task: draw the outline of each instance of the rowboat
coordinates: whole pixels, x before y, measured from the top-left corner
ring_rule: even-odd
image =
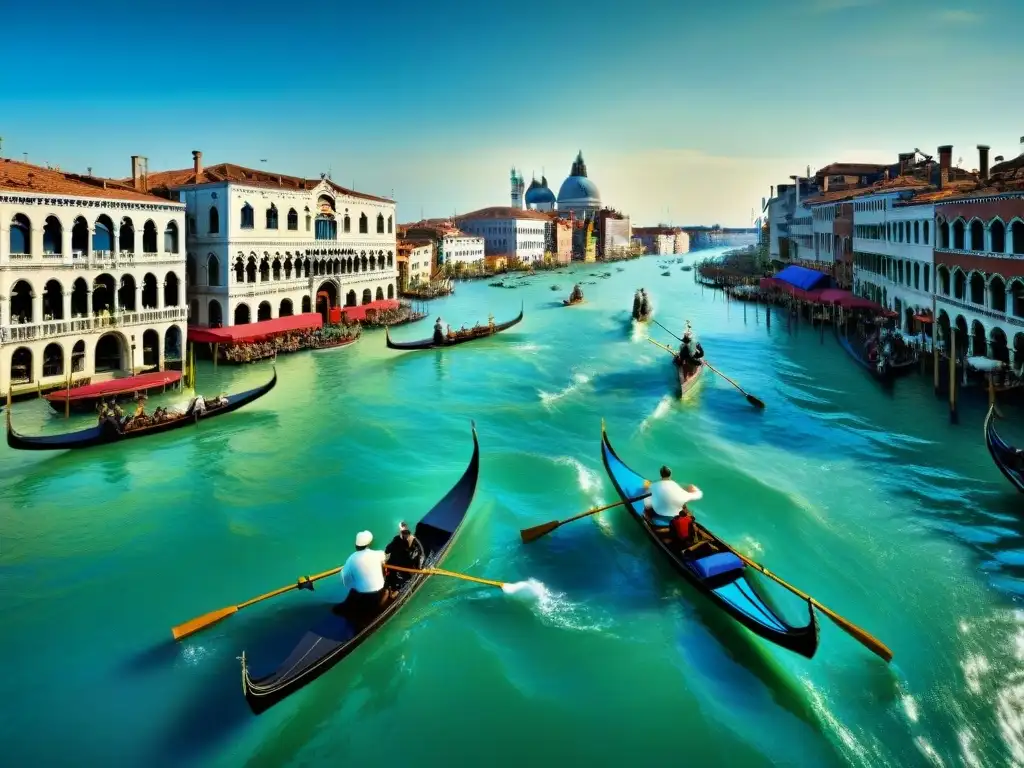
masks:
[[[653,314],[653,308],[645,314],[638,313],[632,315],[633,321],[639,323],[644,323],[648,322],[650,318]]]
[[[704,365],[700,364],[690,376],[686,376],[683,365],[676,363],[677,372],[680,386],[680,399],[683,398],[697,386],[702,379],[705,369]]]
[[[201,413],[194,413],[194,401],[189,406],[185,413],[169,420],[138,427],[126,429],[108,421],[88,429],[60,434],[35,436],[21,435],[12,428],[10,411],[7,412],[7,443],[12,448],[22,450],[58,450],[87,448],[167,432],[214,418],[232,412],[258,399],[273,389],[277,382],[276,367],[272,379],[267,383],[256,388],[223,398],[223,405],[210,405]]]
[[[412,576],[395,598],[385,605],[379,613],[370,618],[347,615],[346,603],[336,604],[322,622],[305,634],[285,660],[271,673],[261,676],[252,676],[245,653],[241,659],[244,696],[253,712],[259,714],[319,677],[351,653],[395,616],[424,585],[429,575],[420,574]],[[414,534],[423,545],[426,554],[423,569],[436,568],[443,562],[457,536],[474,497],[479,473],[479,448],[475,426],[472,432],[474,449],[470,463],[459,481],[416,525]]]
[[[702,543],[682,552],[667,535],[667,529],[653,527],[644,517],[643,500],[626,505],[632,517],[641,527],[656,547],[685,579],[714,604],[759,636],[795,653],[812,659],[818,647],[818,624],[812,607],[808,601],[809,623],[802,627],[791,626],[767,603],[747,577],[747,566],[728,546],[705,527],[695,525]],[[645,494],[644,478],[625,465],[614,451],[602,425],[602,454],[604,465],[616,490],[624,502]]]
[[[440,344],[435,344],[433,338],[409,342],[396,342],[391,340],[388,328],[385,326],[386,336],[386,344],[388,348],[399,350],[419,350],[449,347],[492,336],[516,325],[523,320],[524,313],[522,307],[519,315],[512,320],[496,325],[492,328],[485,326],[474,329],[467,329],[464,335],[457,335],[451,339],[446,339]]]
[[[564,299],[562,304],[565,306],[571,306],[576,304],[580,304],[584,302],[583,298],[574,300]]]
[[[1017,450],[1002,439],[996,430],[994,417],[995,413],[995,404],[990,407],[985,419],[984,428],[986,446],[995,464],[1003,474],[1018,491],[1024,493],[1024,458],[1017,454]]]

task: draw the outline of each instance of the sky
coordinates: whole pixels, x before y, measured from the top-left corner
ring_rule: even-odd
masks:
[[[634,226],[663,223],[750,226],[771,186],[838,160],[895,163],[899,152],[954,144],[953,161],[975,169],[979,142],[1008,158],[1024,152],[1024,105],[1019,84],[1024,54],[1017,32],[1024,24],[1024,0],[679,0],[525,4],[453,2],[324,3],[306,7],[255,0],[232,6],[214,0],[155,3],[52,0],[48,3],[11,3],[4,11],[4,66],[0,68],[0,155],[110,177],[128,177],[133,153],[148,157],[150,171],[188,167],[197,148],[208,165],[226,162],[312,178],[327,171],[338,184],[397,199],[400,222],[508,203],[512,165],[529,179],[544,172],[555,193],[580,149],[604,203],[631,215]]]

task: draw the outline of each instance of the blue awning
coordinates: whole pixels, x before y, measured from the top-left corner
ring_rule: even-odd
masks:
[[[774,275],[775,279],[805,291],[817,290],[829,287],[831,277],[821,272],[795,265],[790,265]]]

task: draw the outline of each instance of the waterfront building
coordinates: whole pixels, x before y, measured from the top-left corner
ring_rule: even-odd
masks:
[[[934,193],[936,282],[935,289],[936,322],[939,338],[947,341],[955,328],[958,358],[966,354],[988,357],[1012,363],[1017,368],[1024,364],[1024,140],[1022,136],[1020,154],[1004,163],[999,156],[989,172],[989,146],[979,145],[978,183],[972,188],[947,188]]]
[[[674,248],[673,254],[685,254],[689,252],[690,248],[690,238],[688,233],[679,228],[675,235]]]
[[[455,217],[455,224],[467,234],[483,239],[485,255],[507,255],[523,263],[543,261],[545,249],[545,224],[549,219],[548,214],[511,207],[490,207]]]
[[[182,242],[186,224],[185,206],[148,193],[145,157],[132,157],[132,178],[124,183],[6,159],[0,160],[0,394],[55,388],[89,379],[95,383],[120,372],[130,373],[143,368],[160,368],[180,360],[187,319],[185,296],[186,268]]]
[[[622,257],[628,254],[632,236],[631,223],[629,217],[611,209],[605,208],[598,212],[596,217],[597,233],[597,257],[602,259]]]
[[[477,267],[482,266],[485,253],[485,242],[483,238],[465,233],[458,228],[453,219],[426,219],[416,223],[401,225],[400,236],[416,239],[427,239],[433,243],[435,251],[432,275],[443,265],[463,265]]]
[[[648,254],[653,255],[671,255],[677,252],[676,247],[678,231],[672,227],[660,225],[658,226],[633,228],[632,235],[638,239]]]
[[[551,253],[558,264],[568,264],[572,261],[573,249],[573,225],[571,221],[557,216],[552,216],[545,226],[548,239],[547,251]]]
[[[397,244],[398,260],[398,283],[400,291],[428,284],[434,273],[434,266],[436,262],[435,247],[434,242],[429,239],[400,239]]]
[[[187,274],[191,325],[214,327],[240,325],[319,310],[326,320],[332,307],[369,305],[392,306],[397,296],[395,201],[344,188],[323,174],[318,179],[306,179],[225,163],[204,167],[202,153],[195,150],[191,168],[149,174],[149,189],[187,205]]]

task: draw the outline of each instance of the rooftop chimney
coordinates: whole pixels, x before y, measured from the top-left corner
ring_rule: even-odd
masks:
[[[148,192],[148,185],[147,158],[135,155],[131,157],[133,187],[138,191],[143,192]]]
[[[194,166],[194,173],[198,182],[198,178],[202,173],[203,169],[202,158],[202,152],[197,150],[192,151]]]
[[[825,174],[822,180],[822,192],[827,193],[829,189],[829,175]]]
[[[977,148],[979,152],[979,179],[984,182],[988,180],[989,172],[989,153],[990,147],[986,145],[978,145]]]
[[[907,175],[910,171],[911,164],[915,154],[914,152],[906,152],[898,154],[899,164],[899,175]]]
[[[952,145],[943,145],[938,147],[939,161],[939,188],[945,188],[949,183],[949,178],[951,165]]]

